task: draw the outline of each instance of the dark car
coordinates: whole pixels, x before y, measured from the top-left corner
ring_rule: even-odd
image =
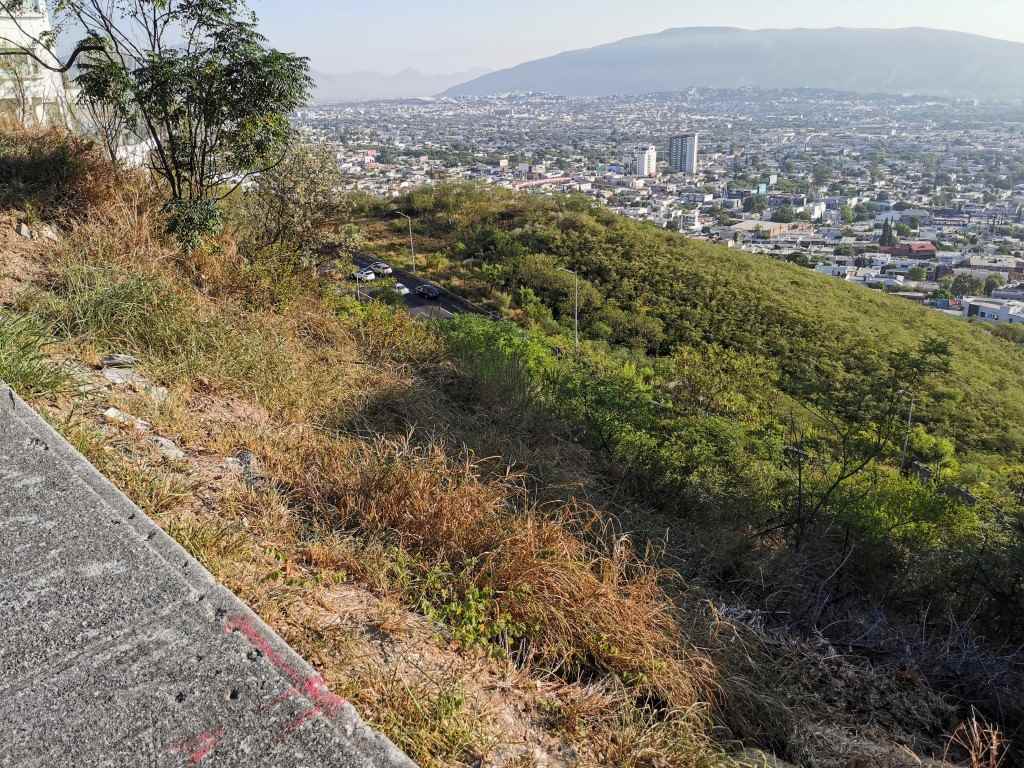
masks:
[[[438,300],[441,294],[440,289],[432,285],[421,285],[416,288],[416,293],[420,296],[427,299],[434,300]]]

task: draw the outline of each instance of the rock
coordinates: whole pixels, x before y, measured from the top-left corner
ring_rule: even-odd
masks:
[[[170,397],[170,391],[165,387],[153,384],[145,377],[130,369],[114,367],[104,367],[100,374],[113,385],[123,387],[130,387],[137,392],[145,394],[158,403],[165,403]]]
[[[15,228],[16,234],[23,238],[28,239],[32,239],[32,232],[29,226],[24,222],[20,222]]]
[[[244,468],[241,462],[237,458],[229,457],[223,463],[224,469],[231,474],[242,475],[244,474]]]
[[[60,237],[56,229],[51,225],[44,225],[40,231],[39,236],[45,239],[55,242],[59,242]]]
[[[138,362],[135,356],[128,354],[121,354],[119,353],[106,356],[102,359],[101,364],[104,368],[133,368]]]
[[[267,479],[260,471],[259,463],[257,458],[251,451],[243,449],[236,455],[235,459],[241,467],[243,480],[247,486],[253,489],[259,489],[267,486]]]
[[[157,403],[165,403],[170,397],[170,391],[164,387],[156,385],[150,385],[144,388],[145,393]]]
[[[147,432],[152,428],[149,423],[128,414],[116,408],[111,407],[104,412],[103,417],[106,422],[112,425],[120,427],[130,427],[141,433]]]
[[[172,461],[181,461],[186,459],[188,455],[173,441],[158,435],[150,438],[150,441],[156,446],[163,457]]]
[[[149,385],[149,382],[141,375],[129,369],[108,367],[102,369],[101,375],[114,385],[119,386],[131,386],[139,389],[143,389]]]

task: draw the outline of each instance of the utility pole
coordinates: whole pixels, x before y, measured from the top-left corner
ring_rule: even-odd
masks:
[[[579,278],[577,272],[566,268],[561,268],[559,270],[572,274],[574,278],[575,310],[574,308],[575,334],[575,342],[576,354],[579,355],[580,349],[579,322]]]
[[[908,413],[907,428],[903,445],[901,459],[901,468],[905,466],[909,446],[909,442],[912,428],[913,415],[917,396],[903,390],[902,394],[906,395],[910,394],[910,405]]]
[[[412,260],[412,268],[414,276],[417,275],[416,256],[414,246],[414,241],[412,223],[412,218],[403,212],[396,209],[394,212],[407,219],[409,230],[410,251]]]

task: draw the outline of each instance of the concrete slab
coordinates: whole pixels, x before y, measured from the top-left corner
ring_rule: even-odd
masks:
[[[0,384],[0,766],[52,768],[67,766],[242,766],[370,768],[414,768],[413,764],[385,738],[364,725],[351,705],[332,694],[317,673],[231,593],[217,585],[210,574],[112,486],[10,390]]]

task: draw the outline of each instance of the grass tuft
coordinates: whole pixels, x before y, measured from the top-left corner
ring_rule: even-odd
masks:
[[[47,357],[45,349],[50,340],[42,326],[31,317],[14,315],[0,311],[0,379],[21,394],[29,397],[52,396],[62,392],[68,387],[70,380],[66,372]]]

